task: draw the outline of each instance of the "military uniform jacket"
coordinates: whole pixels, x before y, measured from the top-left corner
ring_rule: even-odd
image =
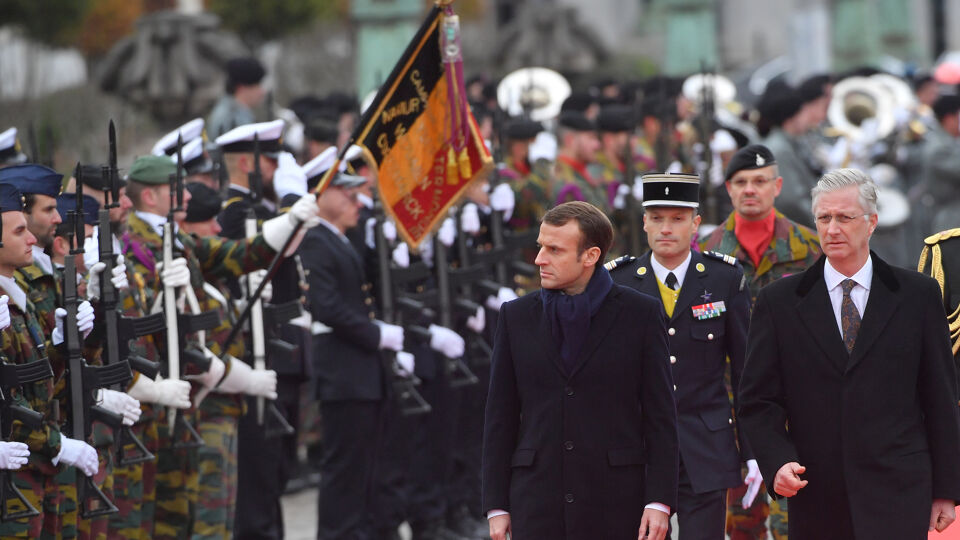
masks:
[[[741,264],[746,278],[752,304],[761,288],[782,277],[801,272],[810,267],[822,254],[817,234],[810,229],[792,221],[775,209],[776,214],[775,219],[773,239],[761,259],[759,264],[755,266],[751,258],[740,245],[735,233],[735,217],[734,212],[705,239],[700,244],[701,251],[713,251],[735,257]]]
[[[811,204],[811,190],[816,184],[818,180],[818,175],[810,166],[803,156],[800,147],[800,141],[776,128],[762,142],[769,148],[775,157],[779,173],[783,179],[782,190],[777,200],[777,207],[788,217],[792,220],[807,226],[814,226]]]
[[[18,421],[14,421],[9,435],[11,440],[26,443],[30,449],[29,466],[35,468],[44,474],[55,475],[58,469],[50,461],[59,454],[61,438],[59,427],[61,418],[54,397],[54,382],[52,378],[26,385],[22,388],[13,390],[13,398],[16,404],[26,407],[44,415],[44,423],[39,429],[32,429]],[[56,357],[62,358],[54,349],[48,338],[44,341],[45,335],[36,317],[35,309],[28,297],[23,311],[12,299],[9,303],[11,326],[1,333],[3,360],[15,364],[26,364],[42,359],[41,350],[54,353]]]
[[[934,231],[951,228],[960,223],[960,139],[953,137],[938,125],[928,131],[923,149],[923,183],[927,193],[931,196],[934,202],[929,219]]]
[[[308,273],[309,301],[313,319],[332,330],[316,336],[313,361],[317,378],[317,399],[328,401],[353,400],[379,400],[384,397],[386,380],[383,362],[379,349],[380,331],[373,321],[375,314],[360,256],[345,237],[339,236],[324,223],[308,231],[301,245],[300,251],[304,266]]]
[[[526,163],[515,163],[508,157],[505,162],[498,167],[498,171],[501,181],[508,182],[515,194],[515,207],[509,222],[510,227],[516,230],[525,230],[537,226],[545,213],[553,206],[555,201],[546,168],[545,161],[541,160],[531,166]]]
[[[676,417],[664,321],[659,302],[632,289],[614,284],[590,324],[590,329],[571,374],[566,372],[538,291],[504,304],[498,318],[485,417],[482,458],[482,511],[501,509],[509,512],[515,539],[616,539],[636,537],[645,504],[656,502],[677,507],[678,458]]]
[[[938,286],[935,281],[914,271],[891,267],[873,253],[873,273],[870,292],[852,354],[847,354],[825,284],[823,259],[803,273],[785,277],[762,290],[753,309],[748,338],[747,358],[741,384],[739,422],[754,452],[771,496],[774,477],[782,465],[794,460],[807,468],[804,477],[810,483],[789,500],[789,537],[834,540],[829,527],[848,513],[857,539],[926,539],[932,498],[960,500],[960,415],[954,365]]]
[[[572,201],[584,201],[596,206],[609,216],[612,212],[613,202],[619,184],[615,182],[611,183],[604,183],[601,179],[592,177],[584,164],[563,156],[559,156],[554,167],[555,173],[553,191],[556,195],[556,205]]]
[[[680,456],[695,491],[699,493],[735,487],[741,484],[741,462],[753,458],[742,438],[739,452],[734,431],[731,405],[724,381],[724,375],[729,355],[732,387],[738,388],[744,363],[749,309],[749,293],[742,288],[743,275],[741,267],[692,251],[691,258],[672,316],[668,318],[667,330],[677,409]],[[641,257],[616,267],[610,274],[616,283],[633,288],[662,302],[648,252]],[[698,317],[699,309],[709,312]],[[724,303],[722,313],[717,303]]]
[[[201,306],[208,302],[207,294],[203,289],[203,279],[211,280],[233,278],[267,266],[275,253],[266,243],[261,235],[249,240],[228,240],[218,237],[195,238],[181,232],[176,235],[183,248],[179,251],[187,261],[191,276],[191,285]],[[124,255],[134,268],[134,272],[143,278],[145,287],[151,289],[155,297],[163,286],[156,271],[156,264],[163,260],[163,239],[148,223],[138,217],[134,212],[128,216],[128,229],[123,238]]]

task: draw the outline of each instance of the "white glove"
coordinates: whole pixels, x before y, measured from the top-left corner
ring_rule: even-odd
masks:
[[[515,195],[513,190],[507,183],[501,183],[495,188],[490,195],[490,206],[495,210],[503,212],[503,220],[507,221],[511,218],[515,205]]]
[[[277,162],[278,164],[273,177],[273,185],[278,199],[281,200],[288,195],[293,195],[302,196],[308,193],[308,180],[302,169],[297,163],[293,155],[288,152],[283,152],[279,154]]]
[[[396,227],[392,220],[388,219],[383,222],[382,228],[385,239],[392,242],[397,238],[397,232]]]
[[[617,190],[617,192],[614,198],[613,205],[615,209],[624,209],[626,206],[626,197],[630,194],[631,190],[630,187],[625,184],[619,184]]]
[[[431,324],[429,329],[431,335],[430,344],[431,348],[443,354],[449,358],[459,358],[463,356],[465,349],[465,342],[463,338],[453,330],[445,327]]]
[[[312,194],[305,194],[292,205],[288,213],[290,218],[303,223],[303,228],[310,229],[320,224],[319,209],[316,199],[316,195]]]
[[[98,389],[96,400],[100,406],[109,411],[123,416],[123,425],[132,426],[140,418],[141,414],[140,402],[136,399],[123,392],[107,389]]]
[[[299,224],[304,224],[300,230],[301,237],[290,243],[290,254],[299,244],[303,233],[307,229],[314,227],[320,223],[320,219],[318,215],[319,208],[316,203],[316,195],[308,193],[302,196],[298,201],[293,204],[288,212],[284,214],[265,221],[262,226],[262,234],[267,244],[275,251],[280,251],[284,246],[287,240]]]
[[[399,367],[399,373],[401,376],[408,377],[414,373],[415,359],[414,354],[404,351],[398,351],[396,354],[396,360]]]
[[[744,509],[749,508],[752,504],[759,491],[763,485],[763,479],[758,467],[757,461],[754,458],[747,461],[748,471],[744,480],[744,484],[748,485],[747,491],[742,500],[742,505]]]
[[[172,260],[168,268],[161,262],[157,264],[157,270],[161,281],[164,286],[179,287],[190,286],[190,272],[186,258],[182,257],[178,257]]]
[[[401,326],[385,323],[381,321],[376,321],[380,331],[380,339],[379,348],[399,351],[403,350],[404,340],[404,330]]]
[[[481,223],[477,206],[476,204],[471,203],[464,205],[461,211],[461,228],[464,233],[471,234],[475,234],[479,232],[481,228]]]
[[[51,460],[54,465],[58,465],[61,461],[68,465],[75,466],[87,476],[93,476],[97,473],[99,466],[98,456],[96,450],[90,445],[85,442],[63,436],[61,436],[61,447],[60,451],[56,457]]]
[[[406,243],[402,242],[396,246],[392,252],[392,259],[400,268],[408,268],[410,263],[409,248]]]
[[[643,201],[643,185],[641,177],[637,176],[639,177],[635,177],[633,187],[633,194],[634,198],[638,201]]]
[[[375,231],[376,221],[375,217],[368,218],[364,224],[364,241],[366,246],[371,249],[375,249],[376,245]]]
[[[0,469],[13,470],[19,469],[23,465],[27,463],[30,452],[27,445],[21,442],[10,442],[0,441]]]
[[[485,329],[485,311],[482,306],[478,306],[476,314],[467,318],[466,323],[467,327],[479,334]]]
[[[100,276],[107,265],[102,262],[96,262],[90,269],[86,277],[87,289],[87,300],[95,300],[100,298],[101,290]],[[123,261],[123,256],[117,255],[117,261],[112,270],[110,279],[117,291],[130,288],[126,273],[126,267]]]
[[[127,392],[130,396],[143,402],[151,403],[183,409],[191,408],[190,393],[191,386],[189,382],[184,380],[164,379],[158,376],[156,381],[151,380],[147,377],[142,376],[137,378],[136,382]]]
[[[456,229],[455,224],[451,218],[446,218],[437,233],[438,240],[445,246],[450,248],[453,244],[456,236]]]
[[[9,299],[8,295],[2,295],[0,298],[0,330],[6,329],[11,326],[11,321],[8,303]]]
[[[88,301],[83,301],[78,305],[77,312],[77,327],[83,339],[85,339],[93,329],[95,317],[93,308]],[[51,335],[53,345],[59,345],[63,343],[64,339],[64,322],[67,312],[64,308],[57,308],[55,311],[55,322],[56,326]]]
[[[248,274],[250,291],[249,289],[248,293],[254,293],[262,281],[267,274],[267,270],[258,270]],[[268,282],[264,287],[260,297],[264,303],[269,303],[272,299],[272,282]]]
[[[506,287],[500,287],[496,296],[491,295],[485,300],[485,305],[492,310],[499,311],[502,304],[509,301],[519,298],[513,290]]]
[[[258,397],[263,397],[273,400],[278,397],[276,389],[277,383],[277,376],[274,370],[255,370],[243,361],[233,358],[229,372],[217,388],[218,392],[235,394],[240,393]]]

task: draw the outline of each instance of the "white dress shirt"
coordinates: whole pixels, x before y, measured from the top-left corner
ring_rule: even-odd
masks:
[[[850,296],[862,320],[867,303],[873,275],[873,266],[872,259],[869,255],[864,265],[852,276],[845,276],[834,268],[827,258],[824,268],[824,278],[841,338],[843,334],[843,330],[841,318],[841,309],[843,298],[843,290],[840,284],[846,279],[852,279],[857,283],[851,291]]]
[[[667,275],[672,272],[676,277],[678,286],[682,287],[692,256],[690,252],[688,252],[686,259],[674,269],[668,269],[657,260],[655,255],[651,253],[651,266],[657,278],[661,283],[666,284]]]

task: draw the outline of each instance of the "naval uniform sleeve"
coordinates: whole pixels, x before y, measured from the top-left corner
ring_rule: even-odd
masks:
[[[958,392],[949,328],[944,313],[938,283],[932,279],[924,279],[925,288],[922,292],[923,317],[922,330],[922,348],[917,358],[920,363],[917,390],[923,412],[932,466],[932,497],[960,501],[960,470],[955,466],[960,456],[960,410],[957,406]]]
[[[776,499],[781,497],[773,491],[773,484],[776,474],[784,464],[799,461],[798,453],[786,429],[787,415],[782,377],[779,367],[779,346],[772,314],[770,310],[766,290],[761,290],[753,310],[748,334],[746,359],[740,385],[738,417],[738,423],[755,455],[770,496]]]
[[[647,456],[647,471],[644,500],[644,504],[659,503],[671,508],[677,508],[679,464],[679,451],[677,417],[671,368],[668,360],[669,352],[665,319],[659,301],[651,301],[643,320],[647,321],[642,349],[639,353],[642,367],[641,396],[643,435]]]
[[[265,241],[261,233],[250,239],[227,240],[219,237],[206,237],[198,238],[196,242],[195,253],[201,265],[203,274],[210,281],[219,279],[239,277],[253,271],[267,268],[276,253]]]
[[[503,305],[499,315],[495,334],[488,394],[485,410],[482,450],[482,510],[486,515],[490,510],[510,511],[510,487],[512,472],[511,464],[518,437],[522,412],[509,335],[509,322],[512,304],[509,302]]]

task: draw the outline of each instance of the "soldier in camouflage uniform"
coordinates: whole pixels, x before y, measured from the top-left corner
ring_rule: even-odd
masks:
[[[773,154],[763,145],[750,145],[738,151],[731,160],[726,171],[726,187],[735,209],[728,218],[700,243],[701,250],[718,252],[736,257],[743,267],[745,280],[750,292],[751,305],[762,287],[784,276],[803,271],[815,262],[821,253],[817,233],[790,220],[774,208],[774,201],[784,180],[778,174]],[[743,508],[740,499],[745,492],[745,486],[728,492],[728,510],[727,531],[732,540],[766,539],[767,535],[766,519],[769,514],[771,534],[778,540],[785,540],[787,536],[787,506],[785,498],[768,504],[763,489],[749,508]]]
[[[162,261],[162,230],[169,208],[169,179],[176,171],[176,163],[164,156],[146,156],[138,159],[131,168],[127,190],[136,211],[128,217],[124,249],[135,272],[143,277],[146,287],[156,291],[176,278],[166,273],[166,269],[158,276],[157,263]],[[216,237],[194,238],[180,231],[176,238],[182,248],[182,256],[189,273],[189,283],[201,305],[209,301],[202,280],[236,278],[246,273],[265,268],[293,230],[294,220],[287,214],[264,223],[263,232],[252,239],[232,241]],[[157,496],[154,538],[189,536],[192,532],[193,515],[199,489],[196,451],[175,450],[166,442],[170,440],[164,411],[159,411],[158,422],[161,441],[157,478]],[[186,365],[186,375],[203,375],[194,371]],[[184,202],[189,204],[190,192],[184,192]],[[192,410],[188,417],[194,422],[196,415]]]
[[[578,200],[588,202],[599,208],[608,216],[612,215],[613,203],[618,185],[604,183],[602,179],[592,176],[587,169],[593,161],[600,147],[595,124],[580,113],[569,111],[560,114],[558,137],[560,144],[559,153],[555,164],[552,190],[555,195],[555,204]]]
[[[516,201],[514,210],[508,224],[514,230],[521,231],[536,227],[543,215],[553,204],[554,200],[550,188],[549,177],[541,174],[545,171],[538,171],[537,164],[531,164],[529,160],[529,146],[542,128],[540,124],[531,120],[516,119],[507,122],[503,129],[503,148],[506,154],[503,161],[498,167],[499,181],[508,183],[514,191]]]
[[[204,283],[203,287],[208,296],[206,304],[200,307],[205,310],[217,310],[221,316],[221,325],[206,334],[206,343],[212,352],[224,358],[226,371],[222,381],[198,406],[198,418],[197,429],[204,441],[204,447],[199,450],[199,478],[200,500],[197,506],[192,539],[227,539],[233,537],[237,488],[237,472],[238,428],[239,420],[246,410],[243,394],[262,395],[270,399],[276,399],[276,373],[270,370],[254,371],[241,360],[245,355],[244,339],[239,337],[231,342],[223,356],[224,342],[239,314],[231,302],[229,289],[222,279],[212,283]],[[200,182],[186,185],[191,194],[184,221],[180,223],[183,231],[195,238],[218,237],[221,230],[216,218],[221,208],[221,197],[213,190]]]
[[[61,519],[61,496],[56,477],[61,470],[73,470],[69,465],[80,464],[91,474],[96,472],[96,451],[84,442],[69,438],[60,433],[60,419],[63,414],[54,396],[54,378],[24,386],[13,398],[22,404],[44,415],[44,425],[37,429],[31,429],[18,422],[13,423],[10,440],[26,442],[31,452],[28,464],[13,474],[14,482],[40,514],[34,517],[0,523],[0,536],[27,536],[33,538],[62,538]],[[15,271],[31,264],[33,260],[31,249],[36,242],[20,206],[21,197],[13,182],[22,183],[33,188],[34,182],[45,183],[59,182],[59,175],[44,167],[31,165],[6,169],[0,176],[0,202],[3,212],[3,246],[0,250],[0,287],[10,298],[11,329],[2,333],[2,350],[8,361],[19,364],[41,360],[49,350],[56,377],[63,375],[65,359],[53,348],[62,342],[62,330],[56,329],[47,337],[36,310],[23,287],[26,283],[15,278]],[[42,196],[30,198],[33,204],[45,205],[46,200]],[[92,318],[80,327],[82,331],[92,329]],[[84,310],[92,317],[89,303]]]

